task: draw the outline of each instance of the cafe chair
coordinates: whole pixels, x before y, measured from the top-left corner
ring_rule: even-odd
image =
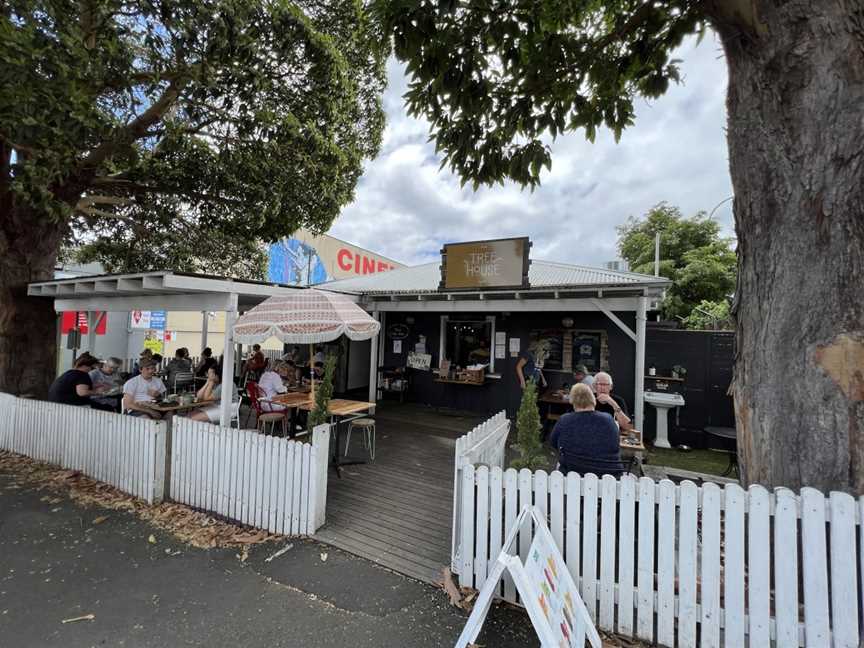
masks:
[[[242,429],[241,428],[240,419],[240,411],[242,404],[243,400],[241,396],[236,402],[232,402],[231,407],[231,417],[229,421],[229,428],[234,426],[235,422],[238,430]]]
[[[375,444],[376,424],[374,419],[370,418],[359,418],[349,422],[346,441],[345,454],[347,457],[350,445],[351,432],[355,427],[363,431],[364,439],[364,443],[365,449],[369,452],[370,460],[374,462],[375,454]]]
[[[265,394],[258,384],[250,381],[246,383],[246,392],[250,399],[250,403],[256,414],[257,429],[266,435],[266,430],[268,423],[270,426],[271,434],[275,433],[276,423],[281,423],[282,431],[282,436],[286,435],[289,410],[271,412],[263,409],[260,400]]]
[[[190,388],[194,388],[194,374],[191,372],[177,372],[174,377],[174,381],[172,388],[173,393],[179,393],[182,391],[188,391]]]

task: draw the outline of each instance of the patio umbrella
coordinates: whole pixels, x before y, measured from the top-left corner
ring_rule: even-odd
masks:
[[[310,360],[313,345],[332,341],[344,334],[351,340],[360,341],[374,338],[380,330],[380,323],[372,317],[345,295],[314,289],[297,290],[290,294],[271,297],[241,316],[233,327],[236,342],[246,344],[261,343],[273,336],[287,344],[310,344]],[[312,397],[314,400],[314,376],[312,383]]]

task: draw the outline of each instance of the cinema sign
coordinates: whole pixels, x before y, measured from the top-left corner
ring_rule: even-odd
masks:
[[[531,244],[528,237],[446,244],[441,251],[442,257],[440,290],[527,289],[529,285],[528,271],[530,262],[529,255]]]

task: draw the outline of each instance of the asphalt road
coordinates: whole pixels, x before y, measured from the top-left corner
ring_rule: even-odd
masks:
[[[185,545],[129,513],[81,507],[64,497],[15,486],[8,477],[0,474],[0,644],[3,648],[120,646],[139,647],[204,646],[387,647],[453,646],[468,614],[450,606],[444,593],[322,544],[296,539],[254,546],[242,563],[236,549],[201,550]],[[527,615],[517,609],[493,608],[477,644],[491,647],[537,646]],[[293,547],[269,563],[264,560],[286,544]],[[93,620],[62,621],[93,614]],[[103,523],[92,524],[100,516],[109,516]],[[62,498],[51,504],[50,497]]]

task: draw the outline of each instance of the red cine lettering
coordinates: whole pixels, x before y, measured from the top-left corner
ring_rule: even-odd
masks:
[[[363,257],[363,274],[375,273],[375,260],[367,257]]]
[[[350,271],[352,268],[352,255],[350,251],[343,248],[338,251],[337,256],[337,262],[340,268],[344,271]]]

